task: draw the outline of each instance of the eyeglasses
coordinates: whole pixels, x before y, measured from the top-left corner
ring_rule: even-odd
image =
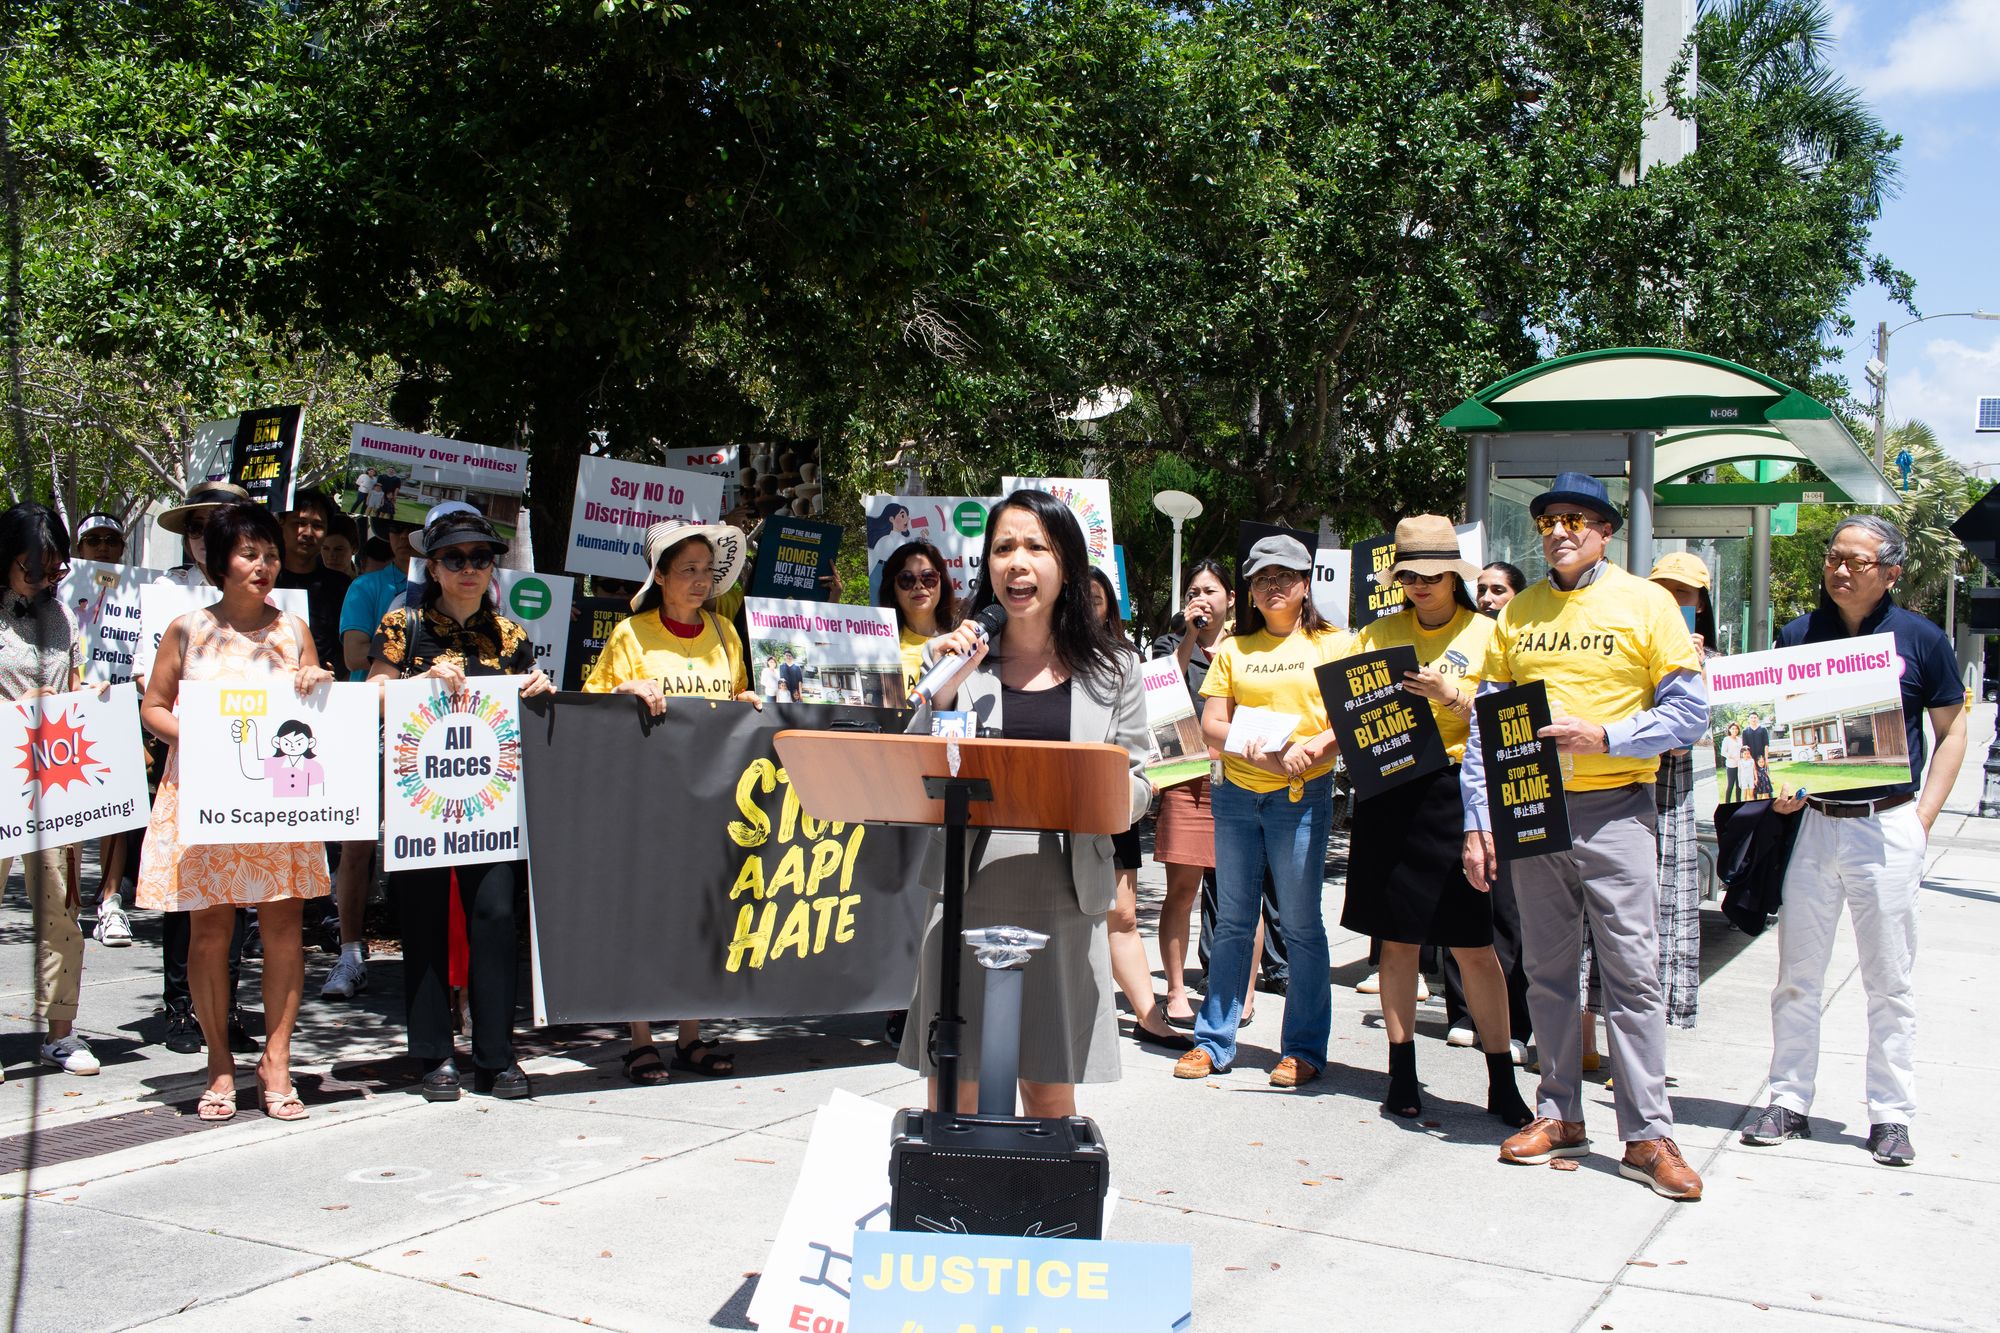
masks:
[[[1447,573],[1442,573],[1427,575],[1410,570],[1403,570],[1396,573],[1394,577],[1395,582],[1404,586],[1420,583],[1427,586],[1433,586],[1439,584],[1447,577]]]
[[[1297,571],[1285,569],[1260,571],[1248,580],[1251,587],[1258,590],[1283,589],[1302,579],[1303,575]]]
[[[1881,561],[1836,553],[1828,551],[1823,559],[1823,568],[1828,572],[1838,571],[1844,565],[1851,574],[1859,576],[1873,571],[1881,565]]]
[[[454,551],[437,557],[437,563],[446,570],[453,573],[460,573],[469,568],[481,571],[489,570],[494,566],[495,558],[491,551],[482,551],[470,554]]]
[[[920,586],[926,589],[936,589],[942,580],[936,570],[928,569],[921,572],[905,569],[898,572],[895,579],[895,586],[902,591],[913,591]]]
[[[1545,514],[1535,517],[1533,521],[1538,532],[1543,536],[1551,535],[1559,526],[1572,535],[1578,534],[1593,523],[1601,521],[1586,513],[1566,513],[1564,514]]]
[[[29,567],[26,557],[18,557],[15,563],[15,567],[24,579],[31,584],[50,584],[59,583],[70,574],[70,566],[66,563],[42,566],[39,571]]]

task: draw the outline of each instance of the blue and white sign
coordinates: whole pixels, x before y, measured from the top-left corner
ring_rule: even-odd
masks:
[[[857,1330],[914,1330],[1063,1329],[1071,1333],[1160,1333],[1192,1327],[1191,1246],[899,1232],[857,1231],[854,1236],[850,1327]]]

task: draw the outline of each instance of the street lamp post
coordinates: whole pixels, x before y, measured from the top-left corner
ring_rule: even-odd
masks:
[[[1890,340],[1894,334],[1917,324],[1939,319],[1960,317],[1990,321],[2000,321],[2000,312],[1977,310],[1941,313],[1917,318],[1890,329],[1885,320],[1879,322],[1875,357],[1865,366],[1865,371],[1875,391],[1873,416],[1874,436],[1874,461],[1878,471],[1883,467],[1885,449],[1886,363]]]
[[[1153,498],[1154,506],[1171,520],[1172,528],[1172,598],[1169,610],[1170,617],[1182,605],[1182,528],[1185,521],[1198,517],[1204,510],[1203,504],[1197,497],[1182,491],[1170,489],[1157,493]]]

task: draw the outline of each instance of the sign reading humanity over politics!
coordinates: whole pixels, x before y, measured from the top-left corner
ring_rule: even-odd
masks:
[[[1210,768],[1207,749],[1186,681],[1174,657],[1168,655],[1149,660],[1141,666],[1148,722],[1152,740],[1152,753],[1143,768],[1149,781],[1157,788],[1209,776]]]
[[[86,841],[147,824],[149,809],[136,689],[128,683],[107,688],[46,696],[30,700],[0,702],[0,759],[11,781],[0,780],[0,858]]]
[[[512,860],[524,854],[519,714],[519,677],[470,677],[461,693],[445,694],[430,679],[390,680],[384,687],[384,864],[388,871]]]
[[[359,518],[389,518],[420,525],[432,506],[450,499],[470,503],[490,520],[499,536],[512,543],[518,528],[522,498],[528,483],[529,455],[525,452],[357,422],[350,431],[350,450],[335,499]]]
[[[670,697],[657,720],[631,695],[560,694],[522,700],[522,733],[540,1022],[623,1021],[635,1014],[741,1017],[881,1011],[907,1005],[927,903],[922,874],[927,829],[823,822],[804,814],[771,742],[779,730],[838,727],[902,731],[908,714],[824,705],[746,704]]]
[[[1122,591],[1122,581],[1115,554],[1109,481],[1101,478],[1003,477],[1001,487],[1003,496],[1025,488],[1045,491],[1066,505],[1077,518],[1091,564],[1110,578],[1114,592]]]
[[[59,587],[58,596],[75,616],[81,637],[84,682],[94,685],[120,683],[132,679],[134,655],[142,638],[141,590],[158,578],[158,571],[131,566],[76,560]]]
[[[625,460],[589,456],[579,458],[566,563],[568,571],[636,581],[645,579],[644,532],[655,523],[671,519],[686,519],[707,523],[718,522],[722,515],[722,480],[718,477]]]
[[[939,549],[962,609],[978,578],[987,519],[997,497],[873,496],[865,497],[870,601],[878,599],[882,566],[889,556],[907,541],[922,539]]]
[[[1556,743],[1538,735],[1552,721],[1545,683],[1539,680],[1478,696],[1475,700],[1492,833],[1497,858],[1506,861],[1566,850],[1572,845],[1561,765]]]
[[[247,842],[330,842],[372,838],[379,822],[380,694],[374,685],[351,683],[326,684],[301,700],[287,676],[264,679],[183,681],[179,692],[181,797],[180,834],[185,843],[202,845]]]
[[[745,600],[745,618],[749,631],[749,668],[753,687],[766,701],[790,703],[829,703],[868,707],[902,706],[902,669],[895,613],[890,608],[751,597]]]
[[[1802,788],[1814,795],[1909,783],[1911,762],[1902,708],[1901,665],[1893,636],[1887,633],[1712,659],[1707,666],[1711,730],[1721,793],[1729,800],[1793,793]]]
[[[1341,754],[1358,797],[1367,798],[1445,767],[1449,761],[1433,710],[1426,699],[1403,688],[1404,673],[1415,673],[1419,665],[1414,647],[1402,645],[1352,656],[1316,667],[1316,677]]]
[[[1192,1249],[1186,1244],[1156,1244],[894,1231],[859,1231],[854,1238],[850,1327],[859,1330],[1064,1330],[1068,1333],[1166,1333],[1192,1326]]]

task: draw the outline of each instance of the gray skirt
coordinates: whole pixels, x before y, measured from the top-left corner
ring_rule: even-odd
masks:
[[[1014,924],[1049,935],[1050,942],[1032,956],[1025,969],[1019,1078],[1034,1082],[1062,1084],[1116,1082],[1121,1070],[1105,916],[1084,914],[1079,907],[1062,838],[1054,833],[995,831],[986,837],[973,834],[972,868],[964,911],[966,928]],[[903,1066],[934,1075],[928,1049],[929,1029],[938,1009],[942,897],[934,893],[923,945],[919,974],[898,1059]],[[961,940],[962,1082],[978,1079],[985,973]]]

